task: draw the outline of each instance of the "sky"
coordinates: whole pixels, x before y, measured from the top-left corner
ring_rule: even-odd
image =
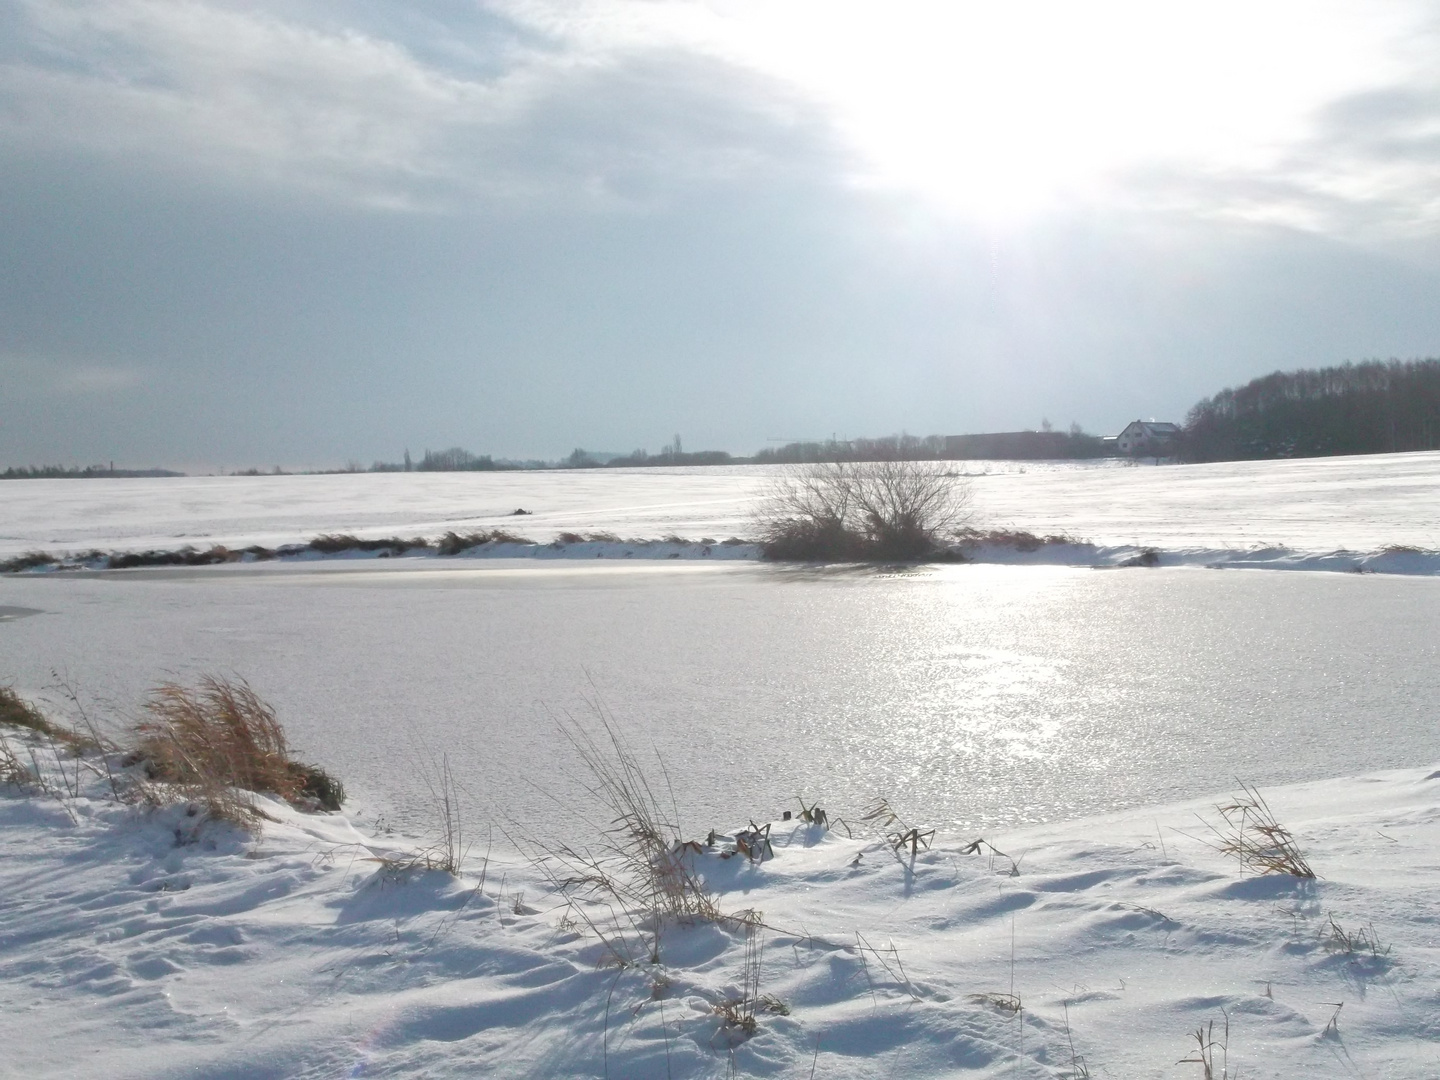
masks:
[[[1136,417],[1180,420],[1197,399],[1277,369],[1440,353],[1440,3],[1410,0],[1141,2],[848,3],[844,0],[503,0],[211,2],[207,0],[0,0],[0,465],[107,462],[200,469],[367,464],[454,445],[511,459],[659,447],[680,433],[686,448],[750,453],[776,440],[1013,430],[1051,423],[1111,434]]]

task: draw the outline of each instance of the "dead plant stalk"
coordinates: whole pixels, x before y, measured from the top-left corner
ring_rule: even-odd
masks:
[[[1316,876],[1289,830],[1280,824],[1257,788],[1239,780],[1242,794],[1229,803],[1216,808],[1223,821],[1223,826],[1205,823],[1216,839],[1212,846],[1222,853],[1238,860],[1243,868],[1262,874],[1288,874],[1299,878],[1312,879]]]

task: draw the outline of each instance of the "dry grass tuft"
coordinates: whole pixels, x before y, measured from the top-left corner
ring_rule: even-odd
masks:
[[[1048,545],[1078,545],[1086,542],[1069,535],[1057,533],[1040,536],[1026,530],[1006,528],[983,529],[972,527],[963,527],[956,532],[956,540],[964,547],[984,546],[1007,547],[1023,553],[1032,553]]]
[[[187,546],[174,550],[154,550],[135,552],[115,552],[105,557],[104,568],[114,570],[170,566],[202,566],[217,565],[233,561],[238,557],[224,546],[215,546],[202,550]]]
[[[862,821],[875,823],[877,827],[886,830],[886,839],[897,852],[909,848],[913,857],[921,850],[928,850],[935,835],[935,829],[922,830],[905,822],[893,809],[884,797],[878,797],[861,817]]]
[[[602,718],[605,740],[604,745],[576,725],[568,725],[563,732],[590,773],[589,793],[612,814],[609,826],[603,830],[598,859],[588,850],[583,857],[572,851],[582,865],[593,869],[602,864],[611,871],[604,889],[619,899],[658,914],[679,917],[720,918],[714,899],[688,865],[678,823],[673,820],[674,808],[667,816],[632,751],[608,719]]]
[[[737,915],[745,935],[745,945],[741,976],[742,991],[739,997],[728,999],[717,1004],[713,1009],[723,1020],[725,1030],[730,1034],[732,1042],[747,1039],[756,1032],[758,1025],[756,1014],[758,1008],[784,1015],[789,1013],[789,1007],[771,995],[761,995],[760,989],[765,941],[763,929],[758,913],[751,911]]]
[[[799,820],[804,823],[818,826],[828,831],[830,827],[830,819],[828,813],[817,802],[808,806],[802,797],[796,795],[801,809]],[[786,812],[787,820],[790,815]]]
[[[1309,880],[1316,877],[1291,833],[1278,822],[1257,788],[1241,781],[1242,794],[1230,803],[1216,808],[1223,820],[1222,826],[1205,823],[1216,838],[1212,845],[1215,849],[1238,860],[1243,868],[1262,874],[1285,874]]]
[[[987,993],[969,993],[966,998],[973,1003],[990,1007],[1011,1016],[1017,1015],[1023,1007],[1021,999],[1017,995],[1009,993]]]
[[[46,552],[32,551],[0,561],[0,572],[16,573],[58,563],[63,560]]]
[[[415,856],[412,865],[458,875],[470,849],[465,837],[459,787],[448,763],[448,755],[443,755],[439,768],[439,784],[437,788],[429,773],[423,774],[432,799],[432,803],[440,821],[440,833],[436,843]]]
[[[343,798],[343,787],[320,769],[291,761],[285,736],[273,709],[258,697],[247,683],[206,676],[195,689],[168,682],[155,689],[144,705],[145,717],[136,727],[135,757],[146,762],[150,777],[169,786],[163,791],[151,787],[146,794],[155,800],[193,799],[203,804],[211,816],[251,826],[264,817],[247,793],[270,793],[298,805],[311,801],[336,809]]]
[[[1392,946],[1381,944],[1373,923],[1353,930],[1347,930],[1339,923],[1332,913],[1327,915],[1327,923],[1319,929],[1318,936],[1327,948],[1350,955],[1358,953],[1368,953],[1377,960],[1388,959]]]
[[[21,698],[10,686],[0,686],[0,725],[32,730],[73,752],[80,753],[100,748],[99,739],[83,734],[49,719],[31,702]]]
[[[599,837],[593,847],[527,841],[533,863],[570,902],[570,912],[607,948],[610,961],[622,967],[646,961],[658,963],[662,935],[669,921],[725,921],[716,899],[692,865],[699,845],[682,840],[674,806],[666,813],[636,758],[605,711],[597,706],[603,735],[597,738],[570,719],[561,722],[561,731],[587,769],[588,777],[581,781],[606,820],[595,825]]]
[[[1224,1017],[1223,1033],[1218,1040],[1215,1036],[1213,1019],[1206,1025],[1199,1026],[1190,1036],[1196,1043],[1196,1049],[1188,1056],[1180,1060],[1177,1064],[1193,1063],[1202,1066],[1204,1080],[1232,1080],[1238,1073],[1232,1074],[1228,1067],[1228,1043],[1229,1027],[1228,1014],[1221,1012]]]
[[[51,734],[52,725],[32,703],[19,697],[12,687],[0,686],[0,724],[8,726],[25,728],[45,734]]]
[[[489,531],[482,530],[463,534],[452,531],[446,533],[434,546],[441,556],[453,556],[476,547],[492,543],[533,544],[531,539],[500,529]]]
[[[422,537],[407,539],[396,537],[373,539],[361,539],[349,534],[323,534],[312,539],[307,546],[324,554],[336,554],[348,551],[385,552],[397,555],[409,549],[424,549],[430,546],[429,541]]]
[[[4,737],[0,735],[0,785],[13,785],[23,790],[40,787],[40,778],[35,771],[23,763]]]

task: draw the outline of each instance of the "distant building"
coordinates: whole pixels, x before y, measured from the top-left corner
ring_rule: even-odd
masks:
[[[1180,427],[1174,423],[1136,420],[1127,425],[1116,438],[1115,447],[1118,454],[1146,456],[1162,456],[1172,449],[1180,434]]]
[[[1106,452],[1100,438],[1079,432],[1031,431],[984,433],[947,436],[945,440],[945,457],[952,460],[992,459],[997,460],[1045,460],[1102,457]]]

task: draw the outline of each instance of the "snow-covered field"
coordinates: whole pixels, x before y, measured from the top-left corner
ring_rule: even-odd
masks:
[[[732,921],[663,922],[659,935],[632,932],[633,961],[619,967],[605,940],[620,933],[603,908],[569,909],[525,861],[480,839],[461,874],[395,868],[396,843],[360,833],[343,817],[304,815],[267,800],[274,821],[255,839],[222,825],[197,827],[181,808],[143,812],[108,800],[104,779],[83,772],[80,797],[0,795],[0,1020],[4,1073],[18,1077],[723,1077],[1203,1077],[1193,1033],[1202,1028],[1219,1076],[1399,1078],[1440,1076],[1440,975],[1435,896],[1440,889],[1440,773],[1415,769],[1278,788],[1265,795],[1320,877],[1251,874],[1207,844],[1206,821],[1221,824],[1212,800],[990,834],[977,852],[971,834],[942,836],[913,856],[878,837],[854,840],[769,813],[774,858],[725,857],[732,834],[688,856]],[[593,806],[574,806],[574,838],[599,818]],[[723,1009],[737,1014],[754,1013],[754,1034],[724,1022]]]
[[[545,544],[562,531],[610,531],[627,538],[748,536],[752,505],[774,467],[714,468],[451,474],[403,474],[28,481],[0,482],[0,558],[28,551],[124,550],[295,543],[325,533],[407,537],[504,526]],[[969,475],[977,523],[1062,534],[1106,547],[1151,546],[1211,559],[1277,546],[1302,555],[1377,551],[1390,545],[1440,550],[1440,452],[1184,466],[1123,466],[1120,462],[1070,463],[958,462],[955,467]]]

